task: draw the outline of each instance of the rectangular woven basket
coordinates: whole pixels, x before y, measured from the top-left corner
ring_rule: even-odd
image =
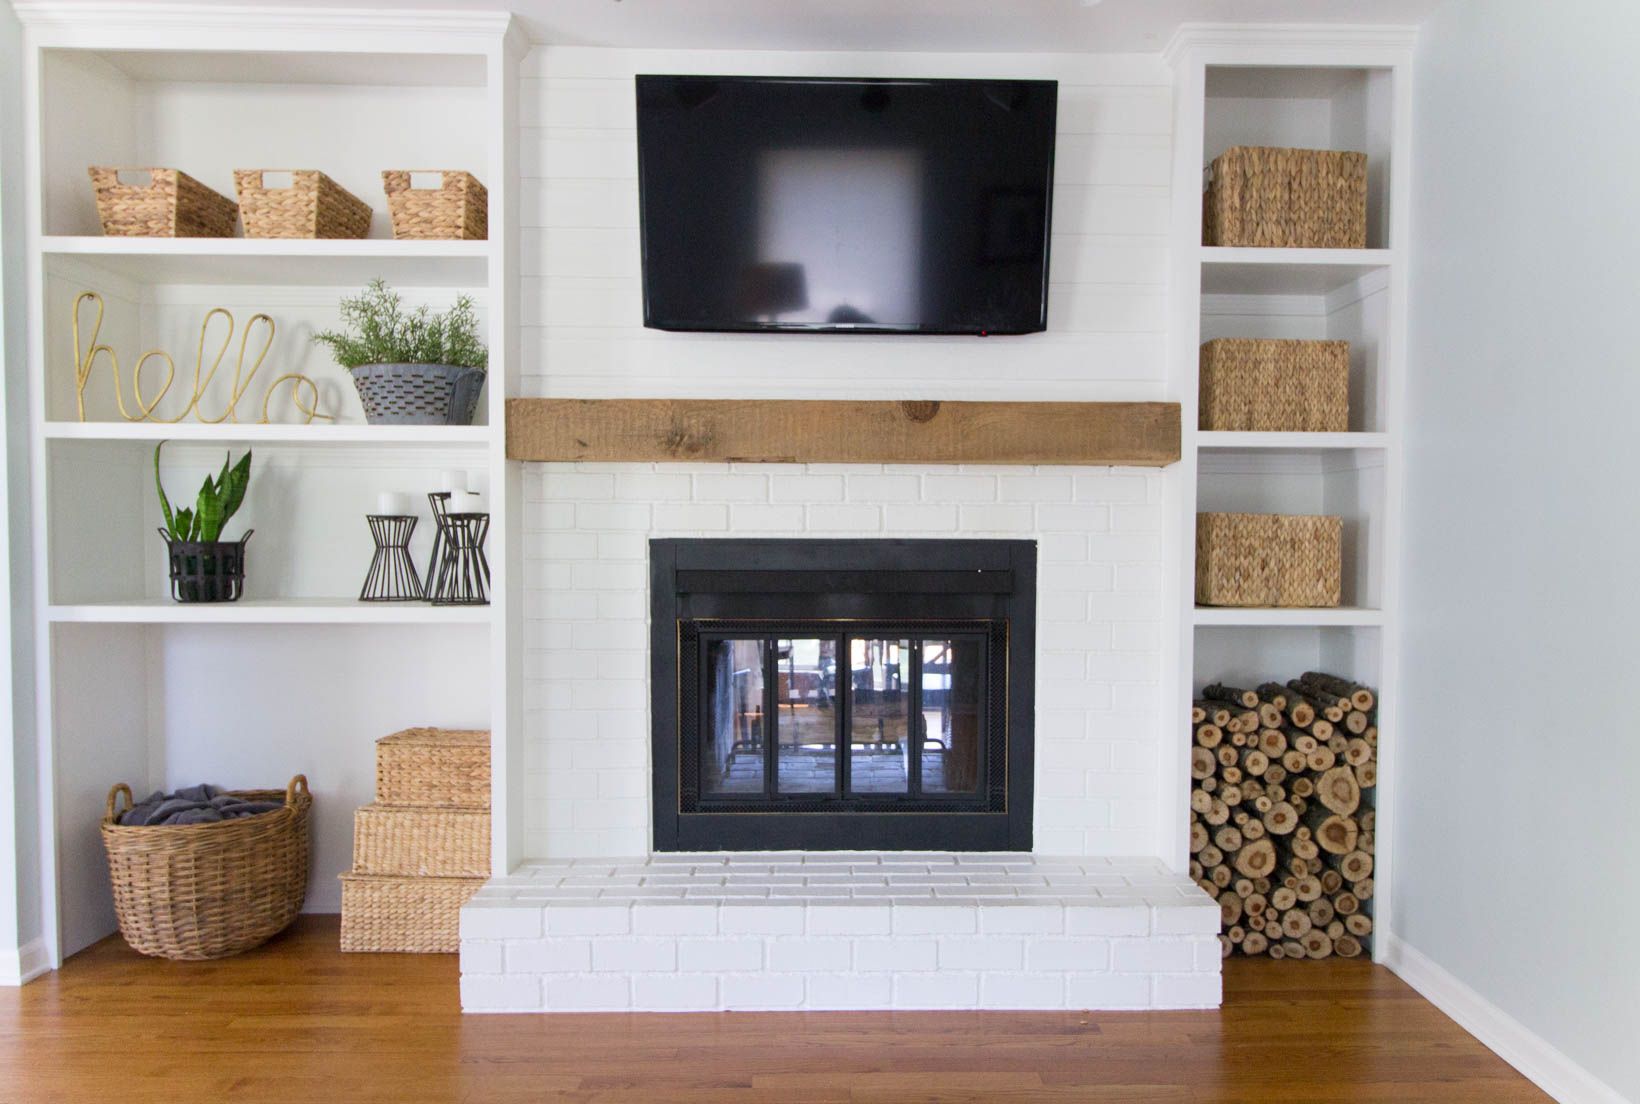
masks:
[[[1366,244],[1366,154],[1356,152],[1241,146],[1228,148],[1211,163],[1204,196],[1203,243],[1210,246],[1336,248],[1364,248]]]
[[[179,170],[159,167],[124,167],[92,166],[88,170],[104,235],[111,236],[158,237],[233,237],[239,209],[234,202]],[[147,182],[121,182],[120,174],[147,174]]]
[[[1216,339],[1200,346],[1199,429],[1226,431],[1347,431],[1349,427],[1349,343],[1342,341],[1313,341],[1266,339]]]
[[[323,173],[315,170],[288,170],[291,180],[289,187],[268,187],[265,180],[266,174],[283,170],[240,169],[233,171],[246,238],[277,239],[358,239],[368,236],[372,214],[370,206],[349,192]]]
[[[387,170],[382,175],[396,239],[454,239],[487,240],[487,188],[469,173],[460,171],[422,170]],[[439,188],[412,188],[412,173],[439,172],[442,178]]]
[[[442,729],[426,727],[405,730],[377,740],[375,801],[383,805],[447,808],[451,807],[486,810],[490,807],[490,735],[487,731]]]
[[[449,953],[460,951],[459,916],[461,907],[484,884],[485,878],[432,878],[342,874],[341,951],[350,952]]]
[[[1244,607],[1337,607],[1341,602],[1342,522],[1338,516],[1278,515],[1229,513],[1202,513],[1197,516],[1196,601],[1198,605]]]
[[[355,810],[353,873],[421,877],[486,877],[490,869],[491,817],[489,811],[468,809],[432,809],[371,804]]]

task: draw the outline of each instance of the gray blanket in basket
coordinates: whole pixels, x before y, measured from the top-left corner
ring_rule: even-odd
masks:
[[[233,795],[214,785],[202,785],[182,788],[169,795],[157,791],[122,814],[118,822],[123,826],[189,825],[242,818],[283,808],[283,801],[254,801]]]

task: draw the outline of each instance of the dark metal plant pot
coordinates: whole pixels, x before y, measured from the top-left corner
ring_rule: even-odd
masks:
[[[183,603],[228,602],[239,600],[243,593],[245,573],[245,547],[254,531],[248,530],[238,541],[175,541],[164,528],[158,532],[167,545],[170,588],[172,600]]]
[[[364,406],[367,421],[373,424],[470,425],[487,374],[480,368],[419,364],[372,364],[352,368],[351,374]]]

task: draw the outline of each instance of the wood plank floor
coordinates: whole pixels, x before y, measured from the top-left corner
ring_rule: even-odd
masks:
[[[127,1104],[192,1101],[453,1102],[520,1104],[545,1100],[700,1104],[941,1101],[1216,1102],[1541,1102],[1550,1100],[1387,971],[1361,962],[1228,962],[1225,1007],[1221,1012],[1119,1013],[836,1013],[461,1017],[455,956],[340,955],[335,917],[311,917],[259,952],[216,963],[180,964],[141,958],[114,937],[73,958],[60,973],[0,994],[0,1100],[44,1104],[112,1100]]]

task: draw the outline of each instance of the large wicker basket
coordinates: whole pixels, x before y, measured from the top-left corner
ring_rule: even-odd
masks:
[[[1349,427],[1349,346],[1347,342],[1262,339],[1216,339],[1200,346],[1199,429],[1238,431],[1347,431]]]
[[[209,960],[236,954],[260,945],[287,927],[297,917],[305,896],[308,876],[311,799],[305,776],[297,775],[284,790],[240,791],[237,796],[259,801],[284,800],[284,808],[254,816],[205,824],[170,826],[121,826],[117,822],[121,794],[128,809],[132,803],[131,789],[123,783],[112,788],[100,830],[109,861],[115,908],[121,934],[134,950],[146,955],[185,960]]]
[[[132,168],[93,166],[88,169],[104,234],[108,236],[183,237],[233,237],[238,211],[234,202],[178,170],[155,167]],[[120,174],[148,174],[146,183],[121,182]]]
[[[265,174],[279,170],[240,169],[233,172],[246,238],[279,239],[358,239],[368,236],[372,215],[369,205],[349,192],[323,173],[315,170],[290,170],[291,184],[287,187],[268,187]]]
[[[358,808],[355,813],[352,873],[359,874],[434,877],[486,877],[490,870],[490,811],[482,809],[402,807],[377,803]]]
[[[1342,522],[1338,516],[1276,515],[1228,513],[1201,513],[1197,519],[1196,603],[1205,606],[1261,607],[1337,607],[1341,602],[1341,556]]]
[[[381,805],[490,809],[490,732],[478,730],[450,730],[424,727],[408,729],[377,740],[376,801]]]
[[[400,877],[349,873],[340,875],[343,889],[340,947],[345,952],[453,953],[460,950],[459,921],[461,907],[484,885],[484,877],[462,878]]]
[[[439,188],[412,188],[412,174],[423,170],[387,170],[382,175],[396,239],[463,239],[482,240],[487,238],[487,188],[470,174],[459,171],[424,170],[441,176]]]
[[[1366,154],[1354,152],[1242,146],[1229,148],[1211,163],[1204,199],[1203,242],[1211,246],[1343,248],[1366,247]]]

